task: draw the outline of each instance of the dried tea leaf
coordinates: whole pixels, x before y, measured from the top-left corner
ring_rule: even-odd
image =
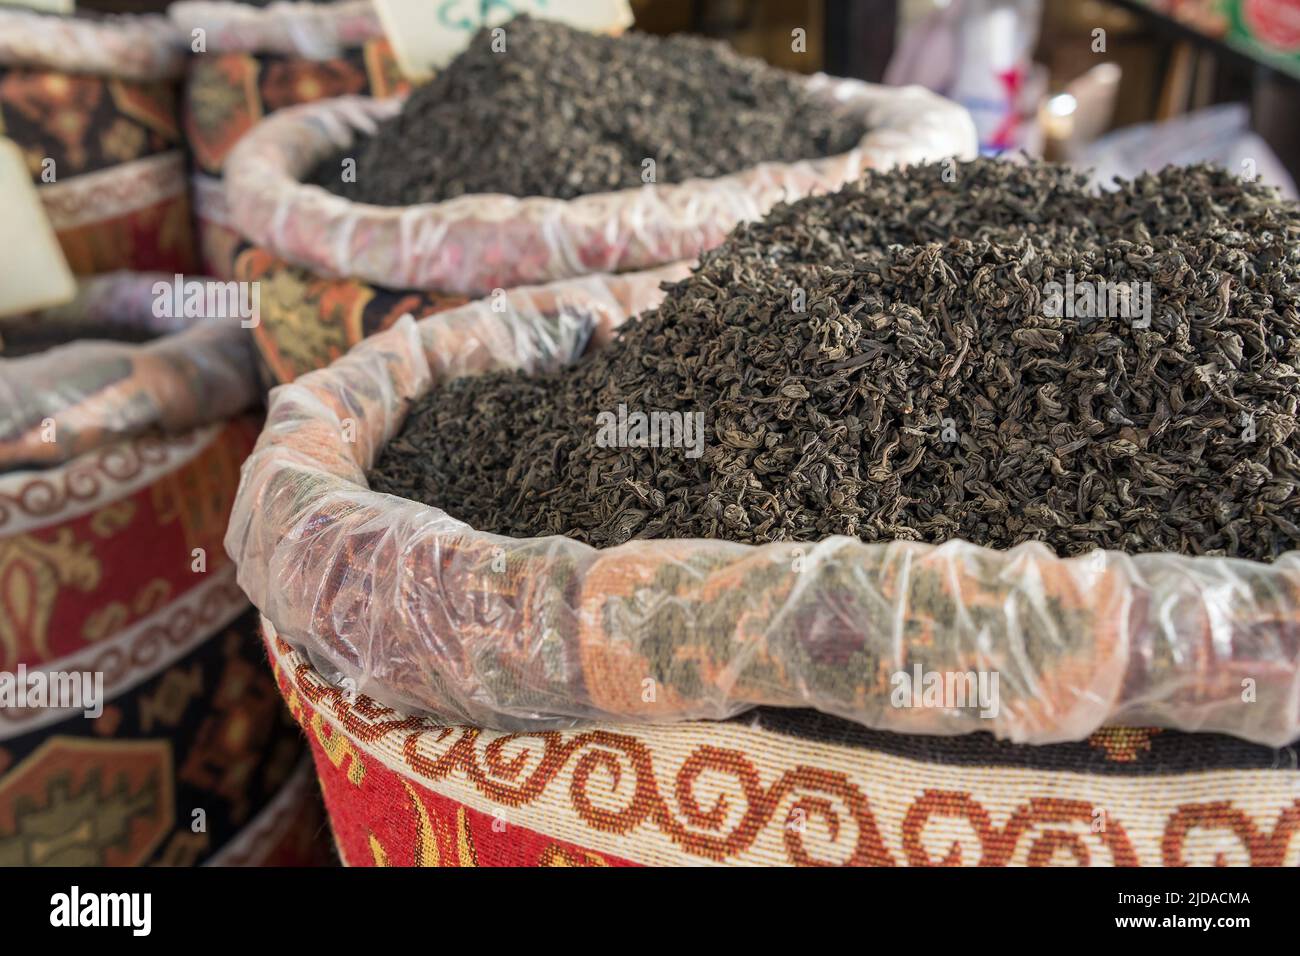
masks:
[[[781,206],[760,222],[742,225],[655,309],[627,323],[611,343],[571,367],[534,377],[508,372],[452,381],[419,402],[371,475],[374,488],[432,503],[483,530],[519,536],[560,533],[604,547],[639,537],[713,537],[747,542],[814,541],[834,534],[938,542],[956,537],[1001,549],[1035,539],[1068,556],[1097,548],[1225,554],[1267,561],[1298,545],[1295,489],[1300,482],[1300,211],[1266,189],[1208,167],[1171,168],[1097,195],[1062,167],[977,160],[947,183],[938,165],[870,175],[840,192]],[[601,417],[619,408],[702,416],[704,439],[698,458],[681,446],[599,441]],[[1094,309],[1052,306],[1055,285],[1092,291]]]
[[[375,135],[320,164],[310,181],[355,201],[384,205],[436,202],[475,192],[567,198],[643,185],[652,172],[654,182],[669,183],[736,172],[766,161],[789,162],[847,152],[867,133],[859,121],[810,97],[803,78],[736,53],[725,43],[687,36],[660,37],[632,32],[615,38],[521,15],[494,30],[480,29],[463,52],[429,82],[413,92],[399,115],[381,124]],[[357,161],[344,178],[344,157]]]

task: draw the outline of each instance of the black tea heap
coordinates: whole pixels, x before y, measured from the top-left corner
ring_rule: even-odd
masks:
[[[862,125],[811,96],[802,78],[735,53],[725,43],[684,36],[665,38],[635,33],[613,38],[522,15],[494,30],[480,29],[463,52],[429,82],[414,91],[398,115],[381,124],[375,135],[319,165],[311,181],[349,199],[380,205],[405,205],[441,201],[476,192],[568,199],[655,182],[670,183],[737,172],[765,161],[790,162],[848,152],[866,135]],[[344,157],[355,157],[355,177],[343,178]]]
[[[662,305],[627,323],[612,343],[564,369],[540,375],[497,373],[453,381],[423,397],[373,469],[372,488],[437,505],[480,530],[519,536],[561,534],[605,547],[639,537],[707,537],[745,542],[814,541],[839,533],[869,541],[962,539],[999,549],[1036,539],[1067,556],[1101,548],[1222,555],[1267,560],[1300,545],[1295,503],[1300,471],[1300,211],[1265,189],[1208,167],[1170,168],[1097,194],[1076,174],[1054,166],[981,161],[871,174],[840,192],[780,206],[762,221],[741,226],[686,279],[671,286]],[[703,440],[686,440],[698,420]]]

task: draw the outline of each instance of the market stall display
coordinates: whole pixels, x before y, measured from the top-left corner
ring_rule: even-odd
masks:
[[[1216,866],[1300,867],[1300,217],[1288,127],[1299,0],[1114,1],[1067,15],[1036,0],[958,0],[955,4],[643,3],[638,0],[101,0],[0,0],[0,337],[0,867]],[[230,902],[152,906],[146,873],[139,893],[60,884],[49,924],[194,934]],[[1091,919],[1172,927],[1248,925],[1265,912],[1234,885],[1112,897]],[[274,907],[312,905],[313,880],[275,878]],[[1075,161],[1087,142],[1126,161],[1093,171]]]

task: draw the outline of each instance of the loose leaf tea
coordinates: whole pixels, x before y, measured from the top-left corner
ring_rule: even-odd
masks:
[[[612,343],[567,368],[531,377],[515,372],[454,380],[424,396],[373,469],[372,488],[437,505],[481,530],[519,536],[563,534],[604,547],[638,537],[708,537],[747,542],[812,541],[840,533],[869,541],[962,539],[999,549],[1035,539],[1068,556],[1097,548],[1227,555],[1266,560],[1300,545],[1295,503],[1300,471],[1300,211],[1268,190],[1209,167],[1169,168],[1098,195],[1064,168],[983,160],[872,174],[839,192],[777,207],[765,220],[740,227],[655,309],[627,323]],[[696,415],[704,432],[696,449],[686,437]]]
[[[382,205],[404,205],[440,201],[475,192],[563,198],[639,186],[648,181],[669,183],[736,172],[764,161],[788,162],[837,154],[853,149],[867,130],[809,94],[804,79],[733,52],[725,43],[684,36],[665,38],[633,33],[615,38],[521,15],[494,31],[481,29],[462,53],[428,83],[413,92],[400,114],[382,124],[373,136],[321,164],[311,181],[353,200]],[[355,158],[355,178],[344,174],[344,158]]]

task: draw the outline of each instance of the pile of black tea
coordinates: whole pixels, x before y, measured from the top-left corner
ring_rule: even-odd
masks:
[[[669,183],[736,172],[764,161],[793,161],[837,154],[851,150],[867,132],[862,124],[810,96],[802,78],[735,53],[725,43],[684,36],[665,38],[635,33],[614,37],[583,32],[561,24],[519,16],[494,31],[481,29],[457,58],[411,95],[400,114],[381,124],[376,134],[321,164],[309,180],[351,200],[383,205],[404,205],[440,201],[475,192],[568,198],[656,182]],[[355,177],[343,175],[345,158],[355,158]]]
[[[1300,545],[1296,492],[1300,474],[1300,211],[1267,189],[1209,167],[1169,168],[1099,194],[1063,167],[982,160],[871,174],[840,192],[780,206],[762,221],[741,226],[656,308],[629,321],[610,344],[564,369],[540,375],[498,373],[452,381],[421,399],[372,472],[372,488],[436,505],[481,530],[517,536],[561,534],[605,547],[639,537],[708,537],[747,542],[812,541],[838,533],[869,541],[962,539],[1000,549],[1035,539],[1068,556],[1102,547],[1269,559]]]

